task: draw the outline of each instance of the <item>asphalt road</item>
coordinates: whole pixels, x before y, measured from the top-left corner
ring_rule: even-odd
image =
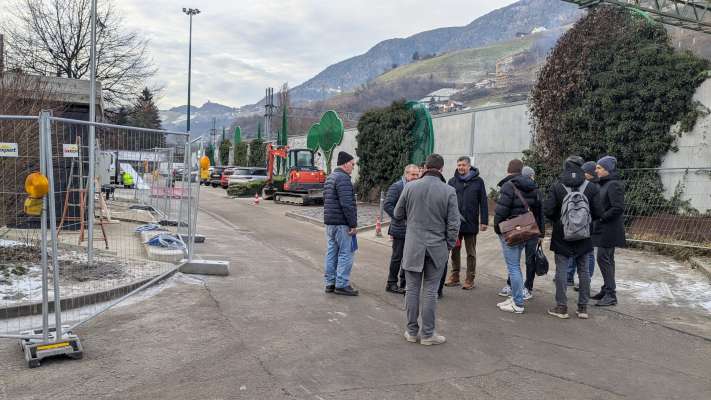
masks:
[[[27,370],[16,342],[0,341],[0,399],[456,399],[711,399],[711,341],[694,329],[688,332],[631,313],[591,309],[591,320],[558,320],[544,314],[551,304],[550,281],[544,281],[522,316],[504,313],[496,308],[503,264],[493,236],[482,235],[478,251],[478,273],[476,290],[447,289],[438,309],[438,329],[449,341],[441,346],[426,347],[404,341],[403,297],[383,291],[390,248],[380,243],[361,239],[353,273],[353,282],[362,292],[356,299],[325,294],[322,287],[322,267],[325,241],[321,227],[283,217],[286,208],[269,204],[251,205],[249,201],[228,199],[220,189],[205,189],[201,195],[200,231],[209,238],[198,250],[205,258],[230,259],[232,274],[228,277],[174,277],[151,296],[108,312],[79,330],[86,352],[82,361],[63,360],[45,361],[40,369]],[[709,326],[711,319],[696,316],[695,325]],[[659,306],[659,314],[675,313],[673,308]]]

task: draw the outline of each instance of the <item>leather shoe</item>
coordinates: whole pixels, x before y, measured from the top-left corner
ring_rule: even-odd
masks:
[[[350,285],[347,286],[342,288],[335,288],[335,289],[334,293],[338,295],[353,296],[358,296],[360,292],[356,289],[355,289]]]
[[[386,291],[389,292],[397,294],[405,294],[405,290],[397,286],[399,285],[395,284],[388,284],[386,287]]]
[[[602,300],[605,295],[605,292],[603,291],[601,291],[596,294],[590,297],[590,299],[595,300]]]
[[[333,293],[335,289],[335,285],[327,285],[325,288],[325,292],[328,293]]]
[[[601,299],[595,305],[599,307],[609,306],[613,306],[617,305],[617,301],[616,299],[613,295],[607,294]]]

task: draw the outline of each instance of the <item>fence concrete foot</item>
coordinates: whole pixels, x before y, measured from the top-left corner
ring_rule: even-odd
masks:
[[[229,261],[202,260],[185,261],[178,269],[181,273],[190,274],[213,275],[225,276],[229,274]]]

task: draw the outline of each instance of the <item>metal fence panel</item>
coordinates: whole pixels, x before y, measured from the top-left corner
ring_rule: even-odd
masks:
[[[193,234],[198,206],[199,181],[191,182],[190,153],[202,151],[200,142],[188,143],[187,134],[54,118],[47,113],[37,117],[0,116],[0,337],[34,336],[23,332],[38,328],[64,325],[69,330],[103,312],[121,300],[174,271],[180,261],[188,258],[187,247],[183,240]],[[23,206],[26,195],[23,186],[26,175],[41,170],[50,179],[50,193],[45,197],[43,210],[49,218],[26,215]],[[95,145],[93,151],[88,147],[93,134]],[[55,293],[61,300],[54,305]]]

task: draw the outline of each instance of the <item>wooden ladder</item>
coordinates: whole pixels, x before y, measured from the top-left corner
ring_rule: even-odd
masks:
[[[65,223],[79,223],[79,237],[78,244],[80,245],[85,241],[86,217],[86,205],[87,189],[84,182],[89,178],[83,175],[83,164],[81,139],[77,137],[77,144],[79,151],[78,157],[72,159],[62,215],[57,231],[57,237],[59,237],[64,227]],[[109,245],[105,227],[108,222],[103,212],[100,212],[98,223],[101,229],[104,243],[107,250],[109,249]],[[79,199],[79,203],[71,203],[72,193],[78,193]],[[79,216],[70,215],[70,208],[76,209],[79,208]],[[79,165],[76,171],[79,174],[75,174],[75,163]],[[97,240],[96,236],[93,240]],[[75,187],[75,180],[77,182]]]

